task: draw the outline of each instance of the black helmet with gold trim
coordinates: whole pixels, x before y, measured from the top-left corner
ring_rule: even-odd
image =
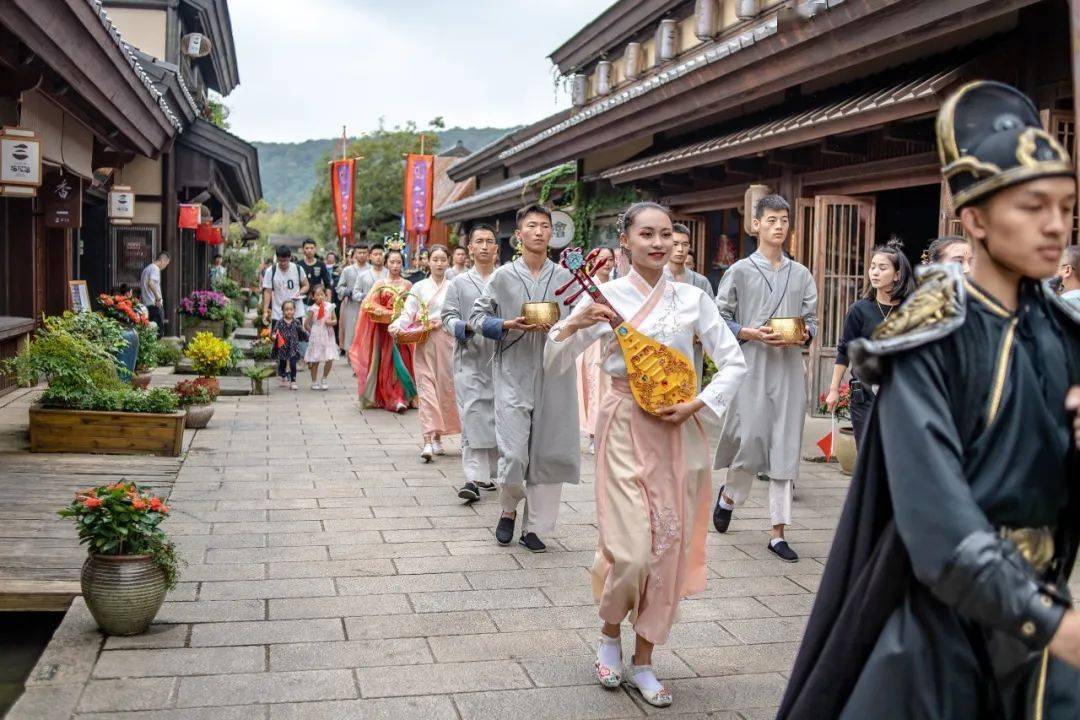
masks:
[[[949,183],[954,206],[957,210],[1007,187],[1042,177],[1072,176],[1075,172],[1067,152],[1058,141],[1042,128],[1037,110],[1029,98],[1011,86],[995,81],[975,81],[962,87],[946,100],[937,117],[937,141],[943,176]]]

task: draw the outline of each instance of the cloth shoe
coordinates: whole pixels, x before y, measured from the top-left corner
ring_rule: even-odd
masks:
[[[661,708],[670,706],[673,701],[672,695],[657,679],[651,665],[635,665],[631,667],[630,673],[625,677],[624,682],[627,686],[637,690],[645,701],[652,706]]]
[[[321,388],[319,388],[319,383],[317,382],[313,382],[311,386],[311,390],[317,391]]]
[[[434,453],[441,456],[446,454],[440,439],[436,439],[431,442],[432,448]]]
[[[516,517],[500,517],[495,533],[497,542],[502,545],[509,545],[513,535],[516,521]]]
[[[294,391],[298,390],[298,385],[296,382],[292,382],[288,384],[289,388]]]
[[[489,481],[485,482],[483,481],[479,481],[474,483],[479,489],[490,492],[497,490],[497,486],[495,482]]]
[[[475,483],[471,482],[467,482],[457,493],[458,497],[468,503],[471,503],[479,500],[480,496],[479,489]]]
[[[596,676],[600,685],[607,689],[617,689],[622,681],[622,666],[621,643],[619,638],[612,638],[601,633],[595,664]]]
[[[790,563],[794,563],[798,561],[799,557],[795,551],[791,548],[785,540],[781,540],[778,542],[770,542],[768,546],[768,550],[781,560]]]
[[[409,407],[405,404],[399,402],[395,408],[395,412],[400,414],[405,412]]]
[[[329,387],[328,383],[325,379],[321,382],[320,386],[321,390],[325,391],[329,389]]]
[[[431,462],[433,455],[432,444],[428,443],[423,446],[420,456],[425,462]]]
[[[713,524],[718,533],[726,533],[729,527],[733,512],[733,509],[727,509],[722,507],[721,502],[724,492],[726,486],[722,486],[717,499],[713,514]]]
[[[534,532],[527,532],[522,535],[519,540],[519,544],[531,552],[536,553],[542,553],[546,551],[546,546]]]

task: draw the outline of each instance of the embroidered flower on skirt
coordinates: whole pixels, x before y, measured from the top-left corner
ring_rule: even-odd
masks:
[[[679,519],[673,509],[668,506],[659,510],[652,510],[650,514],[653,546],[652,551],[654,560],[659,559],[676,544],[681,536]],[[662,586],[662,577],[655,569],[651,578],[658,586]]]

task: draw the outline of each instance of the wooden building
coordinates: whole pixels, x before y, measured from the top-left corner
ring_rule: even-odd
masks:
[[[617,2],[554,52],[550,58],[575,89],[572,110],[502,139],[483,156],[469,157],[454,170],[523,179],[560,163],[574,162],[591,198],[634,195],[666,202],[693,229],[698,269],[716,282],[729,263],[752,252],[756,241],[747,235],[745,199],[750,185],[762,184],[790,199],[797,213],[790,253],[811,269],[819,287],[822,330],[809,356],[812,398],[827,384],[845,311],[862,290],[870,248],[895,234],[903,239],[913,262],[933,237],[958,230],[938,169],[932,120],[947,94],[969,79],[988,78],[1012,82],[1034,98],[1048,125],[1074,150],[1068,3],[1064,0],[627,0]],[[597,234],[610,227],[611,217],[596,219]],[[460,208],[449,208],[452,219],[467,220]]]
[[[61,312],[70,306],[69,281],[77,277],[82,237],[99,206],[104,206],[109,176],[131,160],[161,158],[183,127],[178,114],[151,84],[101,8],[86,0],[0,0],[0,126],[33,132],[39,144],[43,183],[35,189],[4,186],[0,193],[0,359],[10,357],[43,314]],[[0,393],[12,388],[12,378],[0,376]],[[58,214],[58,200],[66,207]]]

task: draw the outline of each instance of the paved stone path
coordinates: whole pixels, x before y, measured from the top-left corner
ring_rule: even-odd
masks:
[[[336,718],[408,718],[473,720],[635,718],[656,713],[626,691],[604,691],[592,681],[592,658],[599,625],[587,578],[596,535],[591,457],[583,462],[583,484],[565,488],[558,529],[546,554],[534,555],[517,546],[502,548],[492,539],[497,507],[492,494],[468,508],[452,492],[461,481],[457,445],[449,442],[449,455],[425,466],[418,459],[418,416],[357,411],[349,370],[341,364],[329,392],[279,390],[266,397],[222,398],[209,428],[196,433],[172,493],[173,516],[167,524],[189,563],[149,633],[137,637],[100,639],[80,599],[30,679],[30,689],[13,717],[148,720],[332,720]],[[799,485],[790,539],[804,560],[791,566],[770,558],[765,549],[767,517],[764,484],[725,535],[709,535],[710,582],[707,593],[684,603],[670,643],[654,655],[658,672],[676,696],[668,718],[771,719],[809,611],[847,482],[835,467],[806,463]],[[628,658],[632,634],[624,629]]]

